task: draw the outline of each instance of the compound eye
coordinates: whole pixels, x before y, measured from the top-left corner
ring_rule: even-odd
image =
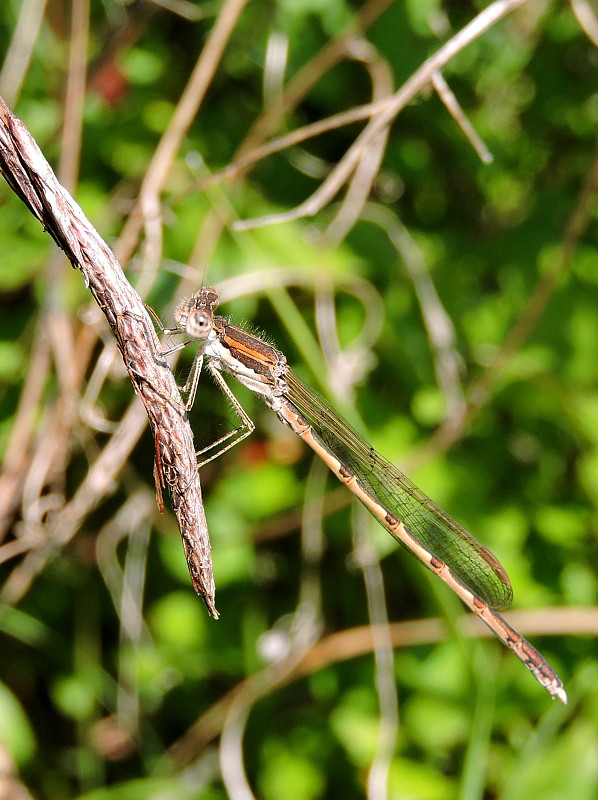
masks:
[[[200,314],[197,320],[197,325],[199,329],[203,330],[207,330],[211,327],[210,320],[206,315]]]
[[[187,321],[186,328],[187,333],[192,337],[197,339],[206,338],[212,327],[212,321],[211,316],[204,313],[198,313],[190,316]]]

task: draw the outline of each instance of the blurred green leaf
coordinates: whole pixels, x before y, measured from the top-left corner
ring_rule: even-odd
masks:
[[[544,506],[537,511],[535,517],[535,523],[542,535],[549,541],[564,547],[576,547],[581,539],[586,536],[587,528],[587,514],[583,509],[574,507],[570,508],[562,506]]]
[[[286,750],[283,744],[270,742],[265,753],[265,764],[260,779],[261,795],[268,800],[276,800],[283,796],[292,800],[310,800],[323,796],[326,782],[325,777],[314,762]]]
[[[433,765],[403,758],[392,761],[389,780],[389,795],[398,798],[410,798],[410,800],[449,800],[455,796],[453,787],[440,770],[435,770]]]
[[[162,800],[169,797],[175,797],[179,800],[215,800],[222,796],[212,791],[199,789],[194,785],[185,783],[177,776],[172,778],[154,777],[122,782],[110,787],[98,789],[77,796],[77,800]]]
[[[28,718],[25,710],[11,691],[4,683],[0,683],[0,740],[9,753],[12,759],[19,767],[23,766],[34,757],[36,750],[36,740],[34,728]]]
[[[202,647],[205,641],[205,628],[207,620],[202,605],[193,594],[183,591],[179,591],[170,593],[154,603],[150,610],[148,620],[153,634],[156,638],[159,646],[164,645],[171,649],[183,651],[194,651]]]
[[[89,681],[89,676],[84,673],[57,678],[52,688],[52,696],[55,703],[62,713],[76,720],[83,720],[88,718],[92,713],[96,703],[95,688]]]
[[[380,723],[374,708],[371,707],[371,696],[367,691],[357,689],[345,694],[332,713],[329,720],[333,732],[345,749],[353,762],[360,768],[367,767],[375,753],[380,731]]]

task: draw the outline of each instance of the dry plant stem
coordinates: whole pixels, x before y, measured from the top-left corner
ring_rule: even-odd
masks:
[[[593,44],[598,47],[598,18],[596,13],[587,0],[571,0],[572,9],[579,24]]]
[[[46,0],[23,0],[14,33],[0,73],[0,92],[9,104],[13,104],[17,99],[28,68],[44,15]]]
[[[468,391],[466,403],[459,413],[448,418],[417,454],[417,461],[445,451],[461,438],[479,412],[488,401],[512,357],[527,340],[558,286],[560,278],[567,270],[584,233],[593,217],[598,187],[598,138],[597,134],[590,164],[577,202],[566,224],[561,245],[550,264],[538,281],[523,310],[492,362],[482,376]]]
[[[467,118],[460,106],[456,97],[448,85],[440,71],[437,71],[432,78],[432,84],[436,92],[447,110],[455,120],[483,163],[490,164],[494,158],[483,141]]]
[[[376,642],[376,632],[372,626],[364,626],[331,634],[317,641],[304,655],[292,671],[281,671],[281,679],[277,681],[277,675],[272,672],[271,692],[293,681],[313,674],[333,664],[362,656],[372,652]],[[579,635],[598,636],[598,607],[560,608],[508,612],[505,617],[511,625],[529,635]],[[207,710],[183,735],[170,746],[168,753],[174,765],[180,768],[190,763],[220,734],[230,707],[239,695],[247,692],[247,684],[256,676],[250,676],[232,689]],[[446,639],[451,634],[445,620],[440,618],[432,618],[423,620],[391,623],[384,634],[389,636],[393,648],[410,648],[417,645],[433,644]],[[494,635],[478,618],[464,614],[458,621],[460,633],[467,638],[490,638]]]
[[[387,10],[394,0],[369,0],[357,14],[354,23],[338,38],[331,41],[292,78],[274,105],[267,108],[254,124],[232,158],[242,158],[245,153],[253,149],[276,131],[290,111],[297,106],[313,85],[346,55],[348,44],[357,33],[363,33]],[[191,267],[200,271],[210,260],[210,255],[227,222],[213,211],[206,219],[198,236],[189,263]],[[236,174],[236,179],[241,179],[246,170]]]
[[[9,440],[0,475],[0,543],[3,539],[13,520],[13,515],[19,504],[23,485],[30,462],[29,450],[41,397],[50,365],[49,344],[47,337],[37,337],[32,353],[32,357]]]
[[[379,724],[376,749],[368,775],[368,800],[383,800],[387,797],[389,770],[399,730],[399,714],[397,688],[395,681],[393,652],[391,639],[383,574],[375,549],[370,541],[368,527],[370,523],[364,509],[353,507],[353,554],[362,574],[366,590],[368,615],[373,633],[373,650],[376,688],[378,696]]]
[[[372,189],[373,184],[378,174],[391,128],[387,127],[376,136],[361,157],[350,182],[346,195],[341,203],[340,208],[322,236],[322,244],[332,245],[341,242],[355,224]],[[386,60],[364,39],[355,39],[351,42],[350,53],[355,58],[364,62],[369,72],[372,83],[374,101],[391,96],[394,85],[392,69]]]
[[[60,161],[58,173],[61,183],[69,192],[74,192],[77,187],[83,124],[83,110],[85,97],[89,23],[89,0],[78,0],[72,7],[71,31],[68,72],[65,102],[65,109]]]
[[[237,157],[241,157],[248,151],[255,148],[257,144],[273,134],[278,128],[284,118],[302,99],[317,81],[345,56],[348,44],[355,34],[364,32],[393,4],[394,0],[369,0],[357,14],[354,24],[338,38],[332,40],[322,48],[322,50],[303,67],[288,84],[275,106],[270,108],[258,119],[241,144],[237,152]]]
[[[174,378],[167,364],[156,356],[160,347],[151,322],[140,298],[127,281],[115,257],[69,195],[58,183],[54,174],[22,122],[15,117],[0,98],[0,169],[10,186],[40,221],[67,255],[74,267],[80,269],[96,301],[108,320],[134,387],[145,407],[156,444],[162,482],[170,490],[194,587],[203,598],[210,612],[216,616],[210,547],[202,504],[192,433],[181,407],[181,402]],[[100,499],[84,481],[83,485],[97,503]],[[107,455],[108,446],[95,466]],[[116,434],[111,444],[119,440]],[[76,513],[76,507],[68,512]]]
[[[279,214],[274,214],[234,223],[233,228],[240,231],[267,225],[291,221],[307,216],[313,216],[333,198],[354,172],[367,150],[413,97],[432,82],[435,73],[448,63],[454,56],[506,15],[525,2],[527,0],[495,0],[424,63],[387,102],[384,108],[371,120],[324,182],[308,199],[292,210]]]
[[[433,357],[436,379],[444,397],[449,414],[461,409],[464,404],[462,388],[459,375],[460,359],[455,345],[456,335],[452,321],[441,301],[431,277],[429,268],[419,247],[398,217],[390,208],[373,203],[367,203],[361,218],[378,225],[383,230],[401,258],[412,282],[417,297]]]
[[[66,481],[65,475],[70,450],[69,439],[78,417],[78,397],[82,376],[74,349],[74,330],[72,320],[63,307],[66,259],[63,251],[53,248],[47,270],[47,291],[37,333],[38,339],[49,338],[59,384],[58,398],[49,411],[48,419],[38,438],[26,479],[22,500],[23,516],[26,521],[31,509],[35,509],[45,489],[62,498]],[[67,191],[73,192],[77,184],[85,87],[85,75],[88,23],[88,0],[82,0],[73,7],[63,133],[58,178]],[[40,525],[42,521],[33,519],[31,523]]]
[[[224,724],[220,740],[219,757],[220,772],[226,795],[231,800],[258,800],[253,793],[245,771],[243,755],[243,738],[250,711],[249,707],[237,712],[233,703],[229,715],[232,719]]]
[[[238,19],[248,0],[226,0],[177,107],[174,115],[156,150],[154,157],[145,174],[138,201],[123,230],[116,251],[121,260],[128,261],[136,247],[138,236],[143,225],[147,224],[147,220],[159,214],[159,195],[163,188],[173,161],[181,145],[183,138],[196,115]]]

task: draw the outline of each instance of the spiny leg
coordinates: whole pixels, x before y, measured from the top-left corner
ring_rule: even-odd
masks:
[[[230,401],[236,413],[243,423],[235,429],[196,453],[198,457],[226,442],[233,437],[237,436],[237,438],[230,442],[208,458],[197,464],[198,469],[220,456],[225,452],[238,444],[255,430],[255,425],[243,408],[230,389],[219,371],[212,363],[208,363],[208,368],[220,388]]]

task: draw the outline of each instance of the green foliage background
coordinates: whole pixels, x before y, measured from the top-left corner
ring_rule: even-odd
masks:
[[[565,2],[527,2],[451,60],[443,74],[495,159],[483,165],[435,94],[417,95],[392,126],[380,174],[365,213],[340,244],[321,247],[314,236],[333,218],[334,206],[307,220],[209,239],[204,226],[214,213],[245,218],[288,209],[303,201],[321,181],[308,173],[339,161],[364,123],[335,130],[259,162],[243,181],[197,190],[195,164],[214,172],[227,164],[263,108],[267,47],[275,33],[288,43],[287,79],[355,19],[358,3],[258,0],[244,8],[162,194],[164,237],[160,268],[148,300],[168,320],[183,264],[192,263],[197,286],[243,277],[221,311],[268,334],[299,374],[337,405],[386,457],[402,465],[432,441],[412,478],[497,554],[512,578],[516,604],[551,636],[529,635],[563,677],[571,702],[566,709],[552,702],[518,661],[497,642],[462,638],[453,628],[449,639],[395,649],[399,718],[389,769],[388,796],[397,799],[598,797],[597,535],[598,527],[598,266],[595,194],[588,223],[531,330],[501,367],[487,402],[446,453],[433,435],[449,409],[412,279],[392,236],[407,231],[453,327],[463,392],[476,384],[532,302],[535,288],[558,263],[567,224],[594,160],[598,111],[598,52]],[[16,605],[3,601],[0,617],[0,742],[14,765],[13,778],[38,798],[219,798],[227,796],[218,765],[218,735],[197,734],[188,759],[175,747],[187,730],[246,678],[264,669],[263,647],[287,646],[306,585],[321,589],[323,634],[368,624],[368,605],[351,530],[365,527],[381,563],[389,619],[395,622],[444,615],[453,627],[461,612],[459,602],[371,521],[355,517],[341,488],[312,469],[312,457],[286,433],[260,401],[233,387],[258,427],[252,438],[207,466],[202,474],[221,619],[213,622],[192,590],[173,514],[155,511],[152,472],[153,444],[146,433],[121,471],[114,489],[83,522],[74,540],[55,554]],[[90,68],[76,198],[108,243],[117,237],[221,6],[190,3],[206,15],[194,22],[148,3],[92,0],[88,55]],[[300,676],[256,693],[243,736],[244,767],[256,797],[292,800],[363,797],[379,736],[380,716],[373,657],[324,659]],[[53,244],[6,185],[0,187],[0,379],[0,447],[9,442],[38,332],[48,319],[50,296],[80,333],[90,301],[80,276],[64,265],[57,293],[49,267]],[[52,164],[59,163],[70,35],[69,3],[49,2],[22,89],[11,104]],[[412,0],[393,3],[363,34],[400,84],[485,4]],[[358,355],[366,367],[354,392],[334,385],[315,331],[314,286],[333,292],[339,341],[346,348],[370,319],[363,304],[371,291],[382,334]],[[362,63],[343,59],[319,80],[277,133],[370,101],[371,84]],[[68,503],[109,436],[77,420],[68,432],[69,451],[58,493]],[[198,448],[236,425],[213,384],[205,379],[192,420]],[[326,498],[324,555],[316,565],[307,562],[299,544],[305,497]],[[112,570],[130,570],[142,587],[141,629],[133,637]],[[115,372],[96,401],[104,417],[117,421],[133,397],[129,382]],[[61,394],[54,370],[47,373],[32,448]],[[0,3],[0,53],[5,54],[23,6],[17,0]],[[9,509],[12,527],[4,547],[27,534],[27,508]],[[0,583],[7,581],[23,557],[1,549]],[[138,36],[109,50],[134,20],[139,22]],[[132,283],[138,281],[140,255],[126,266]],[[281,289],[281,270],[293,273],[292,287]],[[102,544],[111,556],[99,570]],[[189,354],[176,370],[183,380]],[[550,616],[557,605],[570,614]]]

